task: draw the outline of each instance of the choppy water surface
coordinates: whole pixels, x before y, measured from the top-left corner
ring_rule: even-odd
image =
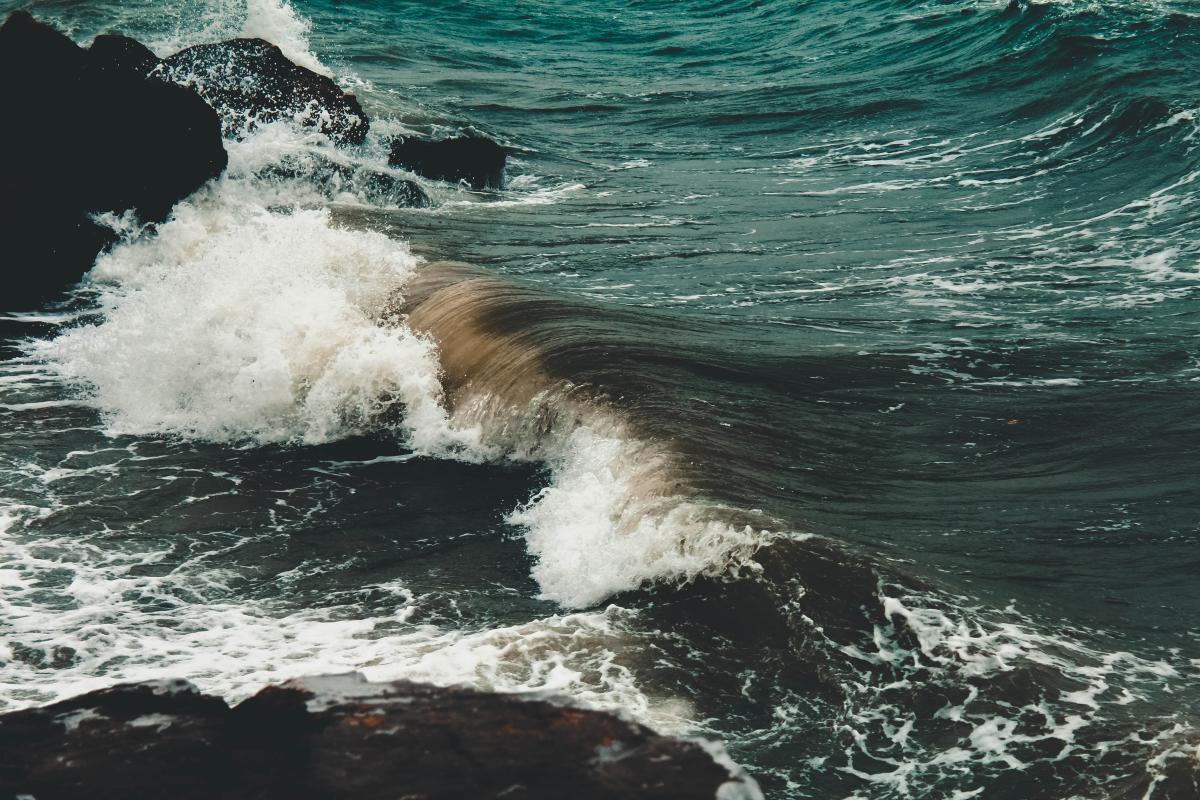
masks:
[[[367,145],[338,155],[318,138],[275,124],[230,147],[230,172],[177,209],[173,221],[108,253],[70,302],[0,319],[0,706],[22,707],[124,680],[180,675],[233,699],[289,675],[347,671],[560,696],[629,713],[664,731],[720,739],[772,797],[1139,797],[1196,754],[1200,698],[1199,470],[1200,466],[1200,16],[1192,3],[613,2],[117,3],[62,1],[31,6],[82,41],[110,29],[134,35],[164,54],[193,43],[256,34],[358,93],[375,123]],[[382,170],[391,135],[481,130],[515,149],[505,191],[483,194],[423,180],[433,207],[402,210],[263,168],[320,154]]]

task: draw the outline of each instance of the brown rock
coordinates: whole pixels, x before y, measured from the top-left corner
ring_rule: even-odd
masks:
[[[90,693],[58,704],[0,715],[0,797],[30,795],[42,800],[73,798],[269,799],[348,798],[534,798],[584,800],[607,798],[712,798],[761,797],[752,781],[720,764],[699,744],[667,738],[610,714],[498,694],[409,683],[369,683],[356,676],[309,678],[268,688],[232,709],[219,699],[202,694],[185,682],[127,685]]]

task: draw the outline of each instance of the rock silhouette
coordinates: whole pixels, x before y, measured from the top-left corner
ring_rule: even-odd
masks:
[[[83,50],[62,34],[24,12],[14,12],[0,28],[0,104],[6,120],[0,127],[0,181],[5,186],[0,203],[0,223],[6,251],[1,309],[33,308],[80,279],[90,268],[97,254],[117,238],[110,228],[94,223],[93,214],[133,212],[143,222],[162,221],[175,203],[223,171],[227,162],[217,115],[194,91],[148,78],[140,71],[147,55],[123,37],[103,37],[93,50]]]

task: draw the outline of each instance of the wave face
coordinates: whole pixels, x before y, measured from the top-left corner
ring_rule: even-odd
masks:
[[[138,37],[160,53],[237,36],[260,36],[359,95],[373,123],[367,143],[349,150],[279,122],[228,145],[230,169],[153,230],[110,219],[124,237],[65,304],[0,320],[0,708],[27,706],[125,680],[183,676],[233,699],[293,675],[348,671],[551,696],[625,712],[664,731],[722,739],[771,797],[1194,797],[1200,703],[1195,475],[1200,474],[1200,239],[1200,19],[1186,3],[815,2],[495,3],[212,1],[115,2],[37,2],[32,10],[81,41],[113,29]],[[387,167],[392,135],[484,131],[513,148],[505,190],[477,193]],[[418,181],[431,204],[414,210],[375,190],[378,174]]]

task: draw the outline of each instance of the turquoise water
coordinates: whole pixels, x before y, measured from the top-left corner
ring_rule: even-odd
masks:
[[[478,130],[513,148],[505,191],[483,194],[424,180],[432,209],[376,207],[351,193],[317,198],[301,180],[267,184],[254,168],[328,146],[283,126],[231,147],[231,175],[159,232],[115,250],[68,305],[4,320],[8,360],[0,365],[0,573],[12,588],[0,605],[0,700],[21,706],[123,679],[178,674],[234,698],[284,676],[336,670],[547,693],[630,713],[665,731],[720,739],[772,797],[1100,797],[1194,757],[1198,700],[1200,386],[1200,17],[1192,3],[610,2],[36,3],[31,10],[82,40],[111,29],[137,36],[163,54],[197,42],[260,34],[358,94],[374,124],[370,141],[342,158],[382,170],[391,135]],[[375,293],[407,282],[415,257],[473,262],[508,285],[471,300],[480,325],[511,346],[497,360],[533,353],[551,422],[534,424],[510,402],[438,412],[438,353],[360,319]],[[477,378],[477,399],[501,397],[504,375]],[[297,344],[306,329],[338,353],[333,367],[316,344]]]

